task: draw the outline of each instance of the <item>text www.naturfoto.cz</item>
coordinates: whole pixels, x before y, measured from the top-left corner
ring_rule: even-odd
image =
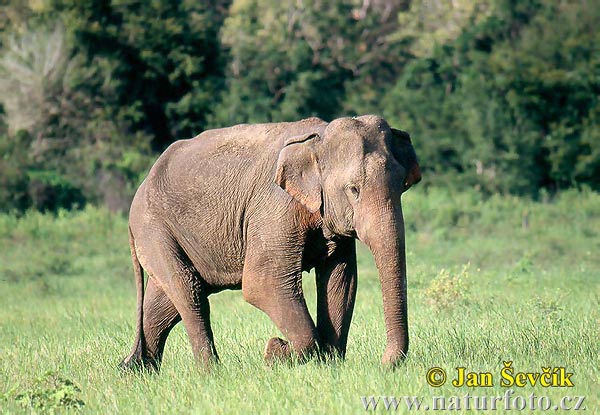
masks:
[[[407,409],[411,411],[433,411],[494,410],[537,410],[544,411],[551,410],[555,411],[586,410],[584,402],[586,396],[565,396],[554,402],[547,396],[538,396],[533,393],[527,396],[515,395],[513,389],[509,389],[502,395],[491,396],[483,395],[479,396],[470,394],[449,396],[433,396],[429,398],[414,396],[361,396],[360,398],[363,408],[367,411],[384,410],[393,411]]]

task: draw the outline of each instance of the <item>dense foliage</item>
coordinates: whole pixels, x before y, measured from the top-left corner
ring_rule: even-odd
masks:
[[[22,210],[32,207],[42,210],[81,206],[88,202],[104,204],[115,210],[126,209],[130,197],[158,153],[174,140],[194,136],[205,129],[243,122],[285,121],[316,115],[328,120],[338,116],[371,113],[383,114],[394,126],[410,131],[424,170],[424,182],[456,187],[475,187],[485,193],[495,192],[537,195],[541,189],[554,190],[580,185],[600,189],[600,33],[596,28],[600,11],[595,2],[580,0],[489,0],[441,2],[421,2],[406,0],[336,0],[332,1],[218,0],[204,3],[191,0],[132,2],[117,0],[1,0],[0,5],[0,99],[2,118],[0,125],[0,210]]]

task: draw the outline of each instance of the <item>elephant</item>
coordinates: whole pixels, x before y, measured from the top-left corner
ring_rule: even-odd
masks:
[[[264,361],[305,361],[315,356],[344,359],[355,299],[357,283],[356,239],[364,242],[373,254],[381,284],[387,342],[381,363],[394,366],[403,360],[408,351],[407,295],[404,223],[400,195],[421,179],[419,164],[408,133],[391,127],[378,115],[336,118],[329,123],[315,117],[294,122],[239,125],[205,131],[193,138],[174,142],[158,158],[134,196],[129,213],[129,240],[137,290],[137,328],[132,352],[120,363],[123,368],[159,370],[167,336],[176,323],[183,321],[197,364],[204,369],[219,361],[210,321],[209,295],[227,289],[241,289],[245,301],[266,313],[286,339],[275,337],[266,342]],[[302,272],[314,269],[316,277],[317,306],[316,321],[309,314],[302,289]],[[144,270],[148,277],[144,288]]]

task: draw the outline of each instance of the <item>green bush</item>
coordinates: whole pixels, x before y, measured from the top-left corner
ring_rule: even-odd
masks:
[[[20,404],[24,408],[35,411],[51,412],[52,414],[56,410],[69,408],[74,409],[82,409],[86,402],[79,398],[81,390],[73,381],[64,377],[53,371],[48,371],[34,381],[32,388],[22,392],[15,392],[7,394],[5,398],[14,400]]]
[[[466,301],[468,289],[469,269],[470,264],[465,264],[459,272],[452,272],[446,269],[441,269],[437,277],[431,281],[430,285],[424,290],[424,296],[428,304],[437,309],[447,311],[453,309]]]

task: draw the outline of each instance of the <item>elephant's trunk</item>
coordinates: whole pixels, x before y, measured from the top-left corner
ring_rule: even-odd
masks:
[[[363,216],[364,220],[359,220],[362,225],[357,227],[358,237],[368,245],[374,257],[379,274],[383,297],[383,303],[387,342],[386,349],[382,359],[384,365],[395,365],[405,357],[408,351],[407,289],[406,282],[406,271],[404,226],[402,210],[400,203],[393,203],[390,197],[376,200],[376,207]]]

